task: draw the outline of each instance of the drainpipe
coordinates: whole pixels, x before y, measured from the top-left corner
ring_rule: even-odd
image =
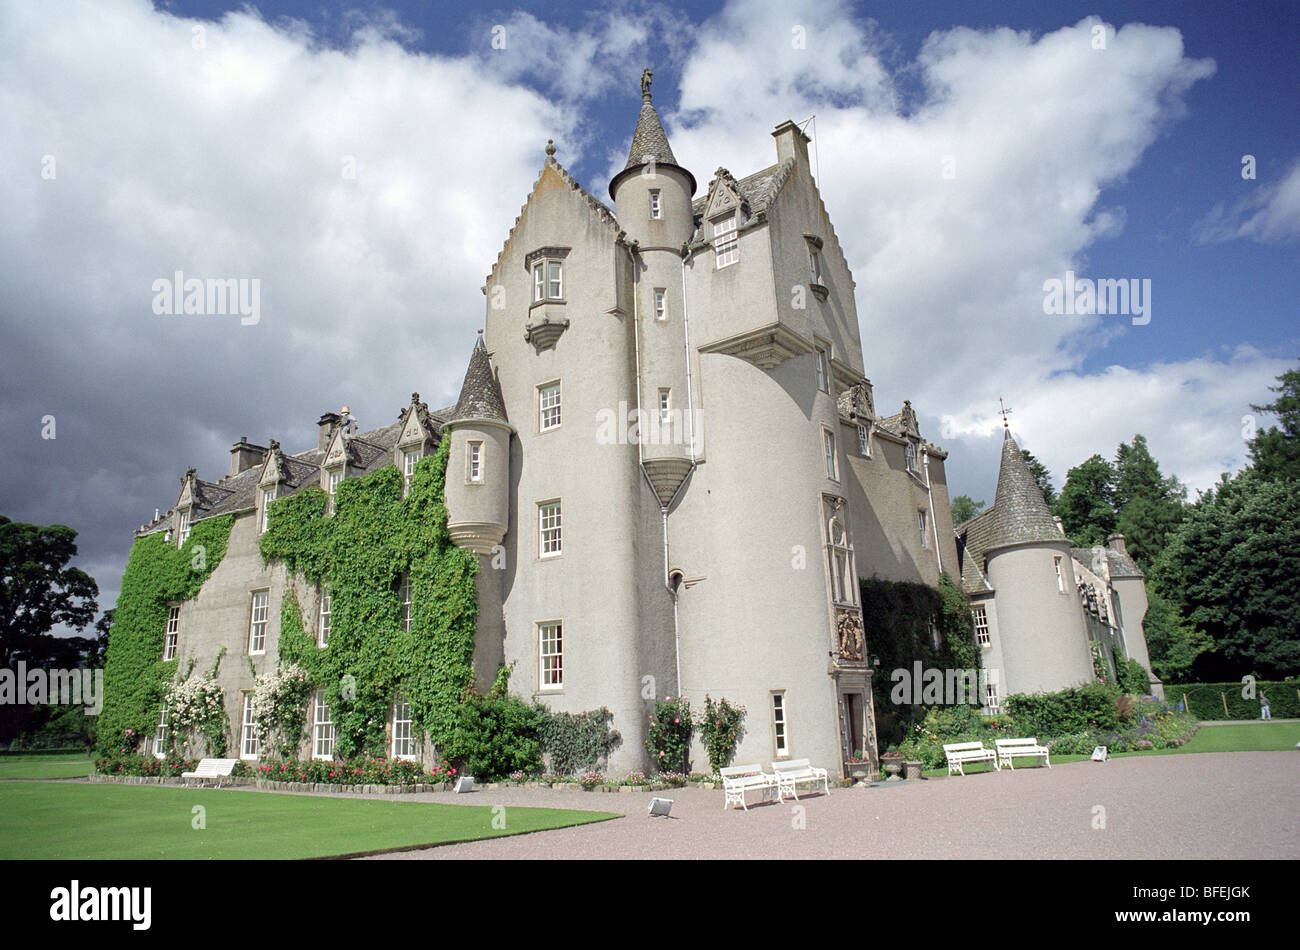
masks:
[[[939,573],[943,574],[943,568],[939,534],[935,514],[934,503],[930,480],[929,465],[929,452],[923,445],[922,453],[923,468],[931,517],[932,533],[935,540],[935,551]]]

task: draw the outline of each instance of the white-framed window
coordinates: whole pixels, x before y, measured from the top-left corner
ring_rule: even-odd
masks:
[[[718,270],[738,261],[739,253],[737,223],[736,213],[728,215],[713,222],[713,234],[715,253],[715,265]]]
[[[982,647],[991,647],[991,639],[986,609],[985,605],[981,604],[972,605],[972,615],[977,643]]]
[[[269,610],[269,589],[252,592],[250,627],[248,650],[249,655],[259,655],[265,653],[265,644]]]
[[[917,513],[918,515],[918,523],[921,547],[928,548],[927,512],[923,509],[919,509]]]
[[[856,606],[858,601],[854,551],[849,543],[846,531],[840,517],[831,517],[827,524],[829,564],[832,586],[832,597],[836,603]]]
[[[331,628],[331,616],[332,606],[330,589],[325,585],[321,591],[318,627],[318,644],[323,647],[328,644]]]
[[[327,477],[327,490],[328,494],[327,505],[327,514],[333,514],[336,509],[336,497],[338,488],[344,476],[344,472],[342,468],[338,468],[328,472]]]
[[[403,630],[408,633],[411,629],[412,607],[412,591],[409,575],[403,575],[399,587],[398,595],[400,604],[400,623]]]
[[[187,508],[180,511],[179,515],[178,542],[178,547],[183,546],[190,535],[191,529],[191,510]]]
[[[870,458],[870,439],[871,431],[869,427],[864,425],[857,425],[857,431],[859,448],[861,456],[865,458]]]
[[[240,759],[257,759],[259,753],[253,704],[253,696],[251,692],[243,692],[241,730]]]
[[[662,209],[661,190],[652,188],[649,192],[649,215],[651,219],[662,219]]]
[[[168,706],[165,699],[161,702],[159,719],[156,728],[153,745],[153,753],[155,757],[161,759],[166,757],[166,741],[168,728],[167,721]]]
[[[321,689],[313,692],[313,759],[329,760],[333,758],[336,734],[325,690]]]
[[[771,695],[772,703],[772,728],[774,756],[778,758],[788,757],[790,753],[788,730],[788,714],[785,691],[773,691]]]
[[[467,442],[466,453],[467,481],[471,483],[481,483],[483,479],[483,443],[479,441]]]
[[[985,686],[986,694],[986,706],[990,715],[995,715],[999,714],[1000,708],[1000,702],[997,684],[990,682],[986,682]]]
[[[809,262],[811,283],[820,285],[823,284],[822,275],[822,270],[821,253],[816,247],[810,244],[809,249]]]
[[[406,497],[409,493],[416,465],[422,457],[422,452],[420,448],[403,451],[402,455],[403,461],[403,497]]]
[[[660,388],[658,391],[658,407],[661,423],[667,423],[671,421],[671,388]]]
[[[539,517],[539,553],[541,557],[555,556],[562,553],[562,523],[561,500],[555,500],[541,503],[538,507]]]
[[[259,533],[265,533],[269,526],[269,510],[271,502],[276,498],[276,490],[274,486],[266,487],[261,490],[261,505],[259,529]]]
[[[538,386],[539,431],[545,432],[559,427],[562,421],[561,404],[561,385],[559,380]]]
[[[654,317],[657,322],[666,322],[667,318],[666,303],[666,291],[661,288],[654,289]]]
[[[838,462],[834,435],[829,429],[823,428],[823,444],[827,477],[832,480],[838,481]]]
[[[179,625],[179,606],[169,606],[166,625],[164,650],[162,660],[167,661],[174,659],[177,653]]]
[[[540,678],[538,687],[542,690],[557,690],[563,688],[563,624],[559,620],[538,623],[539,661]]]
[[[546,301],[563,301],[563,264],[561,260],[541,259],[534,262],[532,266],[534,283],[534,303]]]
[[[399,694],[393,705],[392,736],[392,754],[395,759],[414,760],[418,758],[418,752],[414,729],[413,717],[410,703],[404,695]]]
[[[817,386],[820,391],[829,392],[829,378],[827,353],[825,349],[819,346],[815,348],[815,360],[817,380]]]
[[[1055,574],[1059,592],[1065,593],[1065,584],[1062,566],[1062,557],[1057,556],[1054,559]]]
[[[905,444],[904,451],[906,469],[910,472],[916,473],[918,470],[916,448],[910,441]]]

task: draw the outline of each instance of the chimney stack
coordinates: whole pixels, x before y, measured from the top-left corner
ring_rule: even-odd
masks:
[[[332,412],[323,413],[318,421],[318,448],[323,452],[327,450],[335,426],[340,420],[340,416]]]
[[[1059,516],[1053,516],[1053,520],[1061,534],[1065,537],[1066,533],[1063,524],[1063,519]]]
[[[795,124],[792,120],[787,120],[775,128],[772,134],[776,140],[778,159],[778,164],[782,164],[791,158],[795,159],[797,169],[807,175],[810,171],[809,159],[807,146],[810,139]]]
[[[263,462],[266,456],[266,448],[248,442],[247,436],[241,436],[241,440],[233,445],[231,449],[231,459],[230,476],[235,476]]]
[[[1125,538],[1122,534],[1116,533],[1107,537],[1107,545],[1112,551],[1127,557],[1128,553],[1126,549]]]

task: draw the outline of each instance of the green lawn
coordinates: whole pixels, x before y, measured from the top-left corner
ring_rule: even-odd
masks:
[[[90,758],[73,754],[62,755],[0,756],[0,779],[39,779],[84,777],[94,771],[94,765]]]
[[[1111,754],[1112,758],[1134,756],[1214,752],[1294,750],[1300,739],[1300,723],[1282,723],[1258,722],[1226,725],[1203,725],[1186,745],[1176,748],[1118,753]],[[1090,755],[1051,755],[1053,765],[1090,760]],[[993,770],[992,764],[966,765],[967,773],[975,774],[982,769]],[[1016,768],[1037,766],[1036,760],[1025,758],[1017,761]],[[947,768],[924,771],[925,776],[947,776]]]
[[[236,791],[112,785],[0,783],[0,859],[288,859],[335,856],[385,849],[481,839],[570,826],[620,817],[616,813],[510,806],[494,814],[493,807]],[[203,806],[205,828],[195,829],[195,806]]]

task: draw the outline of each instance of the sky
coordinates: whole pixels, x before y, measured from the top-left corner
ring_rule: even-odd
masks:
[[[188,466],[210,481],[227,473],[232,442],[276,438],[292,453],[315,445],[317,417],[348,404],[364,430],[392,422],[415,390],[433,407],[454,403],[485,306],[481,288],[554,140],[559,161],[598,198],[624,161],[637,116],[641,67],[654,69],[654,97],[677,159],[705,186],[720,166],[740,177],[776,161],[770,131],[787,118],[808,126],[819,187],[854,276],[865,363],[882,414],[911,399],[925,437],[947,450],[950,493],[993,502],[1004,398],[1014,434],[1063,482],[1069,468],[1142,432],[1163,469],[1197,492],[1245,463],[1245,436],[1269,417],[1250,411],[1300,355],[1300,112],[1296,60],[1300,3],[889,2],[533,3],[473,8],[442,2],[372,4],[5,0],[0,16],[0,419],[10,439],[0,458],[0,513],[19,521],[68,524],[79,532],[79,564],[100,582],[102,608],[113,605],[135,528],[173,505]],[[157,281],[183,276],[259,281],[258,316],[156,314]],[[1137,280],[1146,313],[1047,313],[1045,288],[1069,273],[1086,280]]]

